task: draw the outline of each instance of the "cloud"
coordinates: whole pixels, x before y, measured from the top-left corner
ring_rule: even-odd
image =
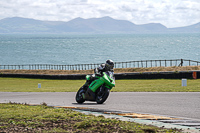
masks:
[[[128,0],[124,1],[114,0],[109,0],[105,1],[99,0],[54,0],[9,0],[3,1],[0,1],[0,19],[8,17],[14,17],[16,16],[21,17],[38,19],[42,20],[59,21],[68,21],[77,17],[88,18],[109,16],[118,19],[128,20],[136,24],[155,23],[160,23],[168,27],[177,27],[184,26],[200,22],[200,9],[199,11],[200,4],[199,0],[175,0],[177,1],[171,0]]]

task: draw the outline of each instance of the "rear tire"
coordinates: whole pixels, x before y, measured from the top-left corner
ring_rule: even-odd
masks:
[[[80,104],[83,104],[81,103],[85,102],[85,100],[82,95],[85,91],[82,87],[78,90],[78,91],[76,95],[76,102]]]
[[[105,88],[105,90],[101,95],[97,95],[96,100],[97,104],[103,104],[105,102],[109,95],[110,90],[107,88]]]

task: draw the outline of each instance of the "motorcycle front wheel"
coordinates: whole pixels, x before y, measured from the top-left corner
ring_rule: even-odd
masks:
[[[97,104],[103,104],[105,102],[109,95],[110,90],[107,88],[105,90],[101,95],[97,95],[96,100]]]
[[[81,104],[86,101],[84,100],[86,99],[84,99],[82,94],[84,93],[84,89],[82,88],[80,88],[77,93],[76,96],[76,102],[80,104]]]

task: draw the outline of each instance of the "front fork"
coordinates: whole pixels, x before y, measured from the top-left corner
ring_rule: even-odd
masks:
[[[97,95],[99,95],[99,96],[103,94],[104,89],[103,86],[101,86],[99,91]]]
[[[80,92],[79,91],[79,96],[81,96],[84,100],[85,98],[85,94],[87,90],[88,87],[89,86],[84,84],[81,88],[82,88]]]

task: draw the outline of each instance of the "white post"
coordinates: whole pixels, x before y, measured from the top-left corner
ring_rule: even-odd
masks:
[[[187,79],[182,79],[182,86],[187,86]]]
[[[38,88],[41,88],[41,83],[38,83]]]

